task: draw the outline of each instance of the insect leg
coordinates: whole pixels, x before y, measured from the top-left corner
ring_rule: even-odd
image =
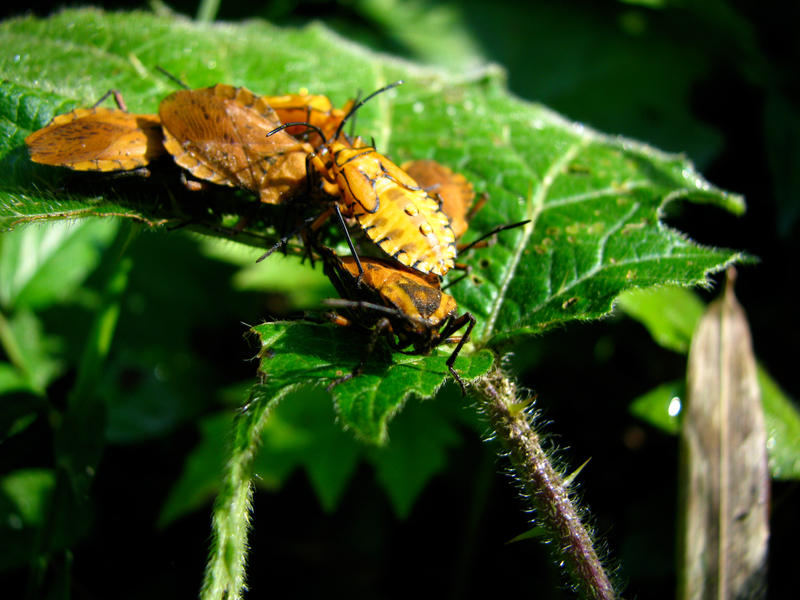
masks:
[[[531,222],[531,220],[525,220],[519,222],[497,226],[474,241],[462,247],[458,247],[458,252],[461,253],[478,246],[482,242],[488,238],[500,232],[511,229],[524,226]]]
[[[477,202],[474,203],[470,208],[465,218],[467,222],[471,221],[475,214],[482,209],[487,202],[489,198],[488,194],[484,191],[480,196]]]
[[[290,239],[307,228],[314,218],[312,217],[304,220],[302,224],[297,227],[288,234],[284,236],[256,260],[256,263],[263,261],[281,247],[285,247]]]
[[[454,368],[455,361],[463,346],[469,338],[472,330],[477,322],[475,318],[471,313],[467,312],[460,317],[450,323],[450,325],[444,328],[443,337],[445,338],[462,327],[467,323],[467,328],[455,348],[446,362],[447,366],[454,378],[459,384],[462,390],[462,394],[466,396],[466,384]]]
[[[463,263],[455,263],[454,268],[455,269],[461,270],[465,271],[464,274],[446,284],[442,285],[440,289],[443,291],[458,283],[468,277],[471,271],[471,266]]]
[[[124,112],[128,112],[127,108],[122,96],[121,92],[115,89],[109,89],[93,106],[92,104],[92,109],[97,107],[110,96],[113,95],[118,108]]]
[[[363,268],[351,238],[346,224],[344,218],[338,205],[338,203],[334,203],[334,208],[339,220],[339,222],[352,255],[356,262],[358,268],[359,274],[357,278],[357,284],[359,286],[364,272]]]

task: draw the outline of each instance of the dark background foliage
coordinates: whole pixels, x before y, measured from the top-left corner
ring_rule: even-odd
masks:
[[[474,56],[504,65],[511,90],[603,131],[641,139],[665,150],[687,152],[711,183],[746,195],[748,214],[738,219],[716,209],[683,205],[672,208],[668,221],[702,243],[744,249],[762,260],[741,269],[736,291],[750,319],[756,354],[792,398],[799,394],[793,348],[798,327],[789,263],[797,255],[800,119],[797,100],[800,51],[795,30],[800,10],[796,5],[742,2],[617,2],[419,2],[414,4],[283,0],[260,5],[238,1],[221,3],[219,20],[263,17],[278,24],[297,25],[319,18],[347,36],[381,50],[458,69],[470,67],[470,56],[430,56],[409,36],[415,14],[456,15],[468,34]],[[252,598],[289,590],[296,596],[402,597],[422,592],[451,597],[478,597],[498,593],[534,593],[538,597],[568,597],[537,542],[504,543],[528,527],[522,504],[489,447],[465,427],[463,443],[450,451],[448,469],[425,488],[407,519],[396,519],[369,466],[361,465],[336,511],[325,514],[302,471],[295,471],[280,493],[257,492],[249,576]],[[537,391],[544,428],[568,469],[592,458],[580,476],[581,495],[612,558],[622,565],[617,574],[629,597],[670,598],[675,593],[673,560],[677,495],[677,440],[642,423],[626,411],[631,400],[661,382],[683,377],[685,358],[658,347],[639,324],[620,316],[600,322],[571,326],[517,346],[510,363],[523,385]],[[75,548],[71,574],[76,597],[153,597],[192,597],[199,583],[208,539],[208,511],[197,511],[158,531],[154,525],[169,490],[199,434],[190,422],[152,441],[108,446],[94,486],[95,512],[91,533]],[[225,307],[192,306],[194,320],[181,331],[208,372],[188,388],[238,383],[254,371],[240,322],[255,322],[282,300],[239,293]],[[777,598],[793,587],[794,541],[799,532],[796,484],[773,484],[770,595]],[[173,241],[163,252],[157,235],[135,246],[136,261],[174,261],[187,286],[197,285],[199,270],[227,268],[193,258],[193,243]],[[1,472],[23,465],[47,465],[52,455],[45,423],[3,445]],[[25,588],[25,570],[6,572],[10,589]],[[151,292],[158,282],[133,280],[131,289]],[[107,9],[140,8],[140,2],[100,3]],[[192,15],[197,6],[184,0],[169,6]],[[45,16],[56,7],[44,2],[28,8]],[[185,409],[202,415],[203,406]],[[69,389],[69,377],[57,384]]]

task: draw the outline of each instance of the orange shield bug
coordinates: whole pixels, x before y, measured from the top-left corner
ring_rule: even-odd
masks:
[[[466,325],[466,329],[446,363],[451,373],[464,391],[466,385],[453,366],[456,359],[476,323],[473,314],[466,312],[458,317],[456,300],[441,290],[438,277],[424,275],[382,259],[362,258],[363,273],[359,275],[359,267],[353,257],[340,258],[327,249],[322,249],[326,273],[344,300],[329,300],[330,305],[350,308],[354,313],[358,324],[371,327],[373,332],[372,347],[380,334],[386,333],[392,347],[400,351],[411,346],[414,353],[427,354]],[[363,366],[363,360],[350,375],[334,383],[348,379],[358,374]],[[341,324],[350,324],[347,320],[338,319]],[[366,357],[372,352],[369,347]]]
[[[164,146],[173,156],[177,164],[186,169],[196,178],[214,183],[244,188],[258,194],[263,203],[278,204],[306,183],[306,157],[314,150],[309,144],[299,141],[284,131],[267,137],[280,123],[277,115],[264,98],[256,95],[244,88],[219,84],[214,86],[197,90],[180,90],[170,95],[161,102],[159,109],[164,135]]]
[[[164,153],[160,121],[157,115],[132,114],[128,113],[121,95],[115,90],[110,90],[91,108],[80,108],[53,118],[47,126],[32,133],[25,140],[32,161],[41,164],[66,167],[77,171],[125,171],[145,167],[151,160]],[[118,109],[110,109],[97,106],[113,93]]]
[[[339,125],[334,137],[325,141],[316,153],[311,156],[311,166],[322,176],[325,191],[338,197],[334,208],[339,214],[356,220],[369,239],[401,264],[425,274],[445,275],[454,265],[456,253],[455,238],[448,216],[442,211],[439,200],[433,197],[408,174],[373,147],[340,139],[343,126],[362,105],[376,95],[401,83],[396,82],[373,93],[353,106]],[[313,129],[324,139],[323,131],[309,123],[288,123],[277,130],[302,124]]]

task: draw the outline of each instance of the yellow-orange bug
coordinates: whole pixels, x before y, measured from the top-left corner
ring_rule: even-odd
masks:
[[[455,361],[475,325],[475,318],[468,311],[459,316],[455,299],[441,290],[438,276],[426,276],[386,260],[362,257],[363,274],[359,275],[359,267],[353,257],[340,258],[324,247],[322,251],[326,273],[343,299],[339,301],[329,301],[330,305],[348,308],[354,312],[356,324],[372,329],[373,336],[369,346],[373,346],[379,334],[387,334],[391,347],[401,351],[411,346],[414,353],[427,354],[459,330],[466,326],[466,330],[446,362],[449,371],[464,390],[466,385],[454,368]],[[342,379],[347,379],[358,374],[363,365],[363,361],[352,374]],[[340,318],[336,320],[341,324],[351,324],[349,320]]]
[[[310,162],[315,172],[321,175],[326,193],[338,196],[334,209],[342,216],[355,219],[368,238],[401,264],[425,274],[445,275],[454,265],[456,253],[455,238],[448,216],[442,211],[439,200],[432,196],[409,175],[375,148],[361,143],[350,143],[341,134],[344,124],[364,103],[377,94],[401,83],[397,82],[377,91],[353,106],[340,124],[333,138],[327,139],[312,157]],[[315,130],[321,137],[326,138],[321,130],[309,123],[287,123],[278,130],[302,124]]]
[[[285,132],[268,136],[281,122],[264,97],[257,96],[245,88],[219,84],[211,87],[195,90],[180,90],[170,95],[161,102],[159,109],[164,135],[164,145],[180,166],[186,169],[196,178],[218,184],[240,187],[258,194],[263,203],[280,204],[287,196],[298,192],[306,183],[306,158],[314,150],[308,143],[302,142]]]
[[[41,164],[66,167],[77,171],[99,171],[103,172],[132,170],[146,166],[151,160],[164,153],[160,122],[158,115],[136,114],[128,113],[120,93],[111,89],[93,108],[80,108],[53,118],[47,126],[32,133],[25,140],[32,161]],[[119,108],[111,109],[97,106],[112,93]]]

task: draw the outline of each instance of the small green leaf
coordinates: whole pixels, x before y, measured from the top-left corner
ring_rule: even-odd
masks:
[[[570,487],[581,472],[584,469],[591,459],[590,457],[583,463],[578,467],[570,473],[564,477],[563,484],[566,487]]]
[[[0,492],[12,502],[22,523],[28,526],[40,525],[44,523],[48,499],[55,485],[55,478],[53,472],[48,469],[28,469],[15,471],[4,476],[0,481]],[[8,519],[3,519],[3,523],[8,523]]]
[[[8,363],[0,362],[0,404],[0,445],[7,439],[27,429],[29,425],[35,421],[38,415],[44,408],[42,399],[38,390],[31,385],[27,376],[16,367]]]
[[[99,264],[103,254],[113,240],[119,225],[117,221],[96,219],[72,223],[51,223],[35,227],[29,227],[0,235],[0,302],[5,308],[24,307],[35,309],[53,305],[72,297],[83,281]]]
[[[13,568],[22,566],[36,558],[37,541],[40,536],[39,528],[46,523],[48,504],[54,489],[55,479],[53,471],[46,469],[22,469],[5,474],[0,480],[0,532],[3,542],[0,546],[0,569],[5,571]]]
[[[4,362],[0,362],[0,394],[3,394],[21,390],[30,390],[29,384],[25,376],[11,364]]]
[[[642,290],[630,290],[620,295],[617,300],[619,308],[629,316],[643,324],[657,343],[663,347],[683,354],[687,353],[696,326],[705,309],[705,305],[695,292],[684,288],[672,287],[661,287]]]
[[[0,339],[6,354],[13,360],[18,376],[22,377],[30,388],[41,394],[50,383],[64,371],[64,362],[60,355],[62,348],[61,340],[53,336],[47,336],[43,331],[43,325],[39,317],[25,306],[15,311],[7,320],[0,314]]]
[[[536,526],[518,535],[506,542],[506,544],[509,544],[527,540],[530,539],[538,539],[545,538],[548,534],[547,530],[543,527],[539,526]]]
[[[635,399],[629,406],[629,411],[634,415],[653,426],[676,436],[680,431],[680,418],[682,403],[681,398],[685,398],[685,381],[675,381],[660,385]]]
[[[758,379],[761,392],[767,436],[767,447],[769,454],[769,466],[772,477],[779,480],[800,479],[800,413],[796,403],[785,394],[778,385],[763,368],[759,366],[758,371]]]

